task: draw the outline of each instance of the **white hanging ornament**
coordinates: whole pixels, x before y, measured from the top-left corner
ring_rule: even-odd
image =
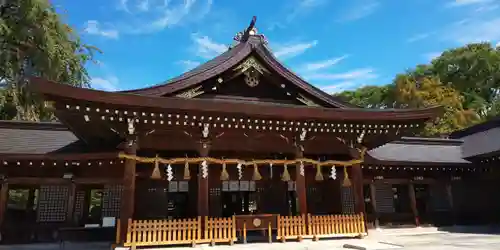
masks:
[[[202,178],[207,178],[208,176],[208,166],[206,161],[204,161],[201,163],[202,171]]]
[[[273,163],[270,163],[269,166],[270,175],[270,179],[274,178],[273,177]]]
[[[168,164],[166,171],[167,176],[167,180],[170,181],[174,180],[173,179],[173,173],[172,168],[170,164]]]
[[[300,165],[299,172],[301,176],[304,176],[305,174],[304,165],[302,161],[301,160]]]
[[[242,163],[238,163],[237,167],[238,173],[238,179],[241,180],[243,176],[242,165]]]
[[[330,177],[331,179],[336,180],[337,176],[336,172],[336,168],[334,164],[331,168]]]

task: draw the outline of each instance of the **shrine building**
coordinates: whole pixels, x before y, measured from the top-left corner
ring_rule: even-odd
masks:
[[[499,222],[500,201],[494,197],[499,189],[499,174],[494,167],[500,159],[500,123],[498,119],[452,134],[449,139],[414,137],[424,126],[440,114],[441,107],[417,109],[369,109],[356,107],[318,89],[284,66],[273,54],[265,37],[257,32],[254,19],[250,26],[235,37],[236,44],[220,55],[196,68],[156,86],[119,92],[108,92],[70,86],[34,77],[29,84],[31,90],[41,95],[52,107],[58,122],[0,121],[0,239],[5,243],[53,241],[70,238],[74,240],[106,240],[132,247],[186,244],[247,242],[247,232],[264,231],[270,241],[300,240],[304,238],[355,237],[366,235],[368,228],[435,225],[440,226]]]

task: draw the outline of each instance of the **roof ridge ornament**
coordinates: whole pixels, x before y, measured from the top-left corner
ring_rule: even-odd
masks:
[[[255,25],[256,21],[256,16],[253,16],[253,17],[249,25],[244,31],[240,32],[239,31],[233,39],[234,40],[238,42],[246,42],[250,36],[250,35],[254,35],[256,34],[256,30],[254,30]]]

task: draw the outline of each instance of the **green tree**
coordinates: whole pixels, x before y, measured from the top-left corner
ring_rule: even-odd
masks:
[[[90,79],[85,67],[86,63],[92,60],[94,52],[99,51],[97,48],[84,44],[74,30],[63,21],[61,17],[55,10],[48,0],[9,0],[0,8],[0,51],[0,81],[1,85],[0,112],[1,118],[11,118],[29,120],[41,120],[50,119],[52,115],[41,100],[28,91],[25,84],[27,77],[34,75],[58,82],[80,87],[88,87]],[[15,106],[15,114],[12,118],[12,106]]]
[[[362,107],[371,108],[392,108],[394,101],[393,94],[393,85],[384,85],[382,86],[365,86],[353,91],[344,91],[340,93],[336,94],[336,96],[343,100],[355,105]]]
[[[475,109],[483,121],[492,115],[500,113],[498,107],[500,84],[500,48],[496,48],[489,43],[474,43],[461,47],[444,51],[442,55],[432,61],[430,67],[433,75],[438,76],[444,84],[452,87],[461,93],[464,98],[462,103],[465,109]]]
[[[442,84],[437,76],[427,76],[413,77],[412,75],[405,74],[397,76],[394,82],[394,90],[395,106],[401,108],[422,108],[436,106],[442,106],[444,110],[443,114],[434,121],[427,124],[423,132],[424,136],[433,136],[447,134],[460,129],[470,126],[479,121],[479,117],[473,110],[465,109],[462,107],[463,98],[458,91],[451,87]]]

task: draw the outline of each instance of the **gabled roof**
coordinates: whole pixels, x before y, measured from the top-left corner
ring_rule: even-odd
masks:
[[[388,143],[380,147],[370,150],[367,154],[377,161],[384,162],[389,162],[409,164],[433,163],[439,165],[443,164],[445,165],[468,164],[470,162],[462,158],[461,147],[463,141],[450,139],[428,138],[404,137],[399,140]]]
[[[500,116],[498,116],[488,121],[478,124],[475,125],[452,133],[450,135],[451,138],[461,138],[474,134],[486,131],[491,129],[498,128],[500,127]]]
[[[256,55],[268,68],[272,70],[292,84],[306,93],[315,97],[333,107],[341,108],[356,107],[355,105],[350,104],[320,90],[304,80],[283,65],[271,52],[263,35],[250,35],[247,40],[242,41],[234,47],[211,60],[183,74],[168,81],[155,86],[132,90],[122,91],[126,93],[153,96],[170,96],[175,93],[193,87],[202,82],[217,76],[235,67],[251,55]]]
[[[67,147],[74,146],[78,141],[75,135],[67,129],[65,125],[59,123],[45,122],[6,121],[0,121],[0,154],[44,154],[62,151]]]

